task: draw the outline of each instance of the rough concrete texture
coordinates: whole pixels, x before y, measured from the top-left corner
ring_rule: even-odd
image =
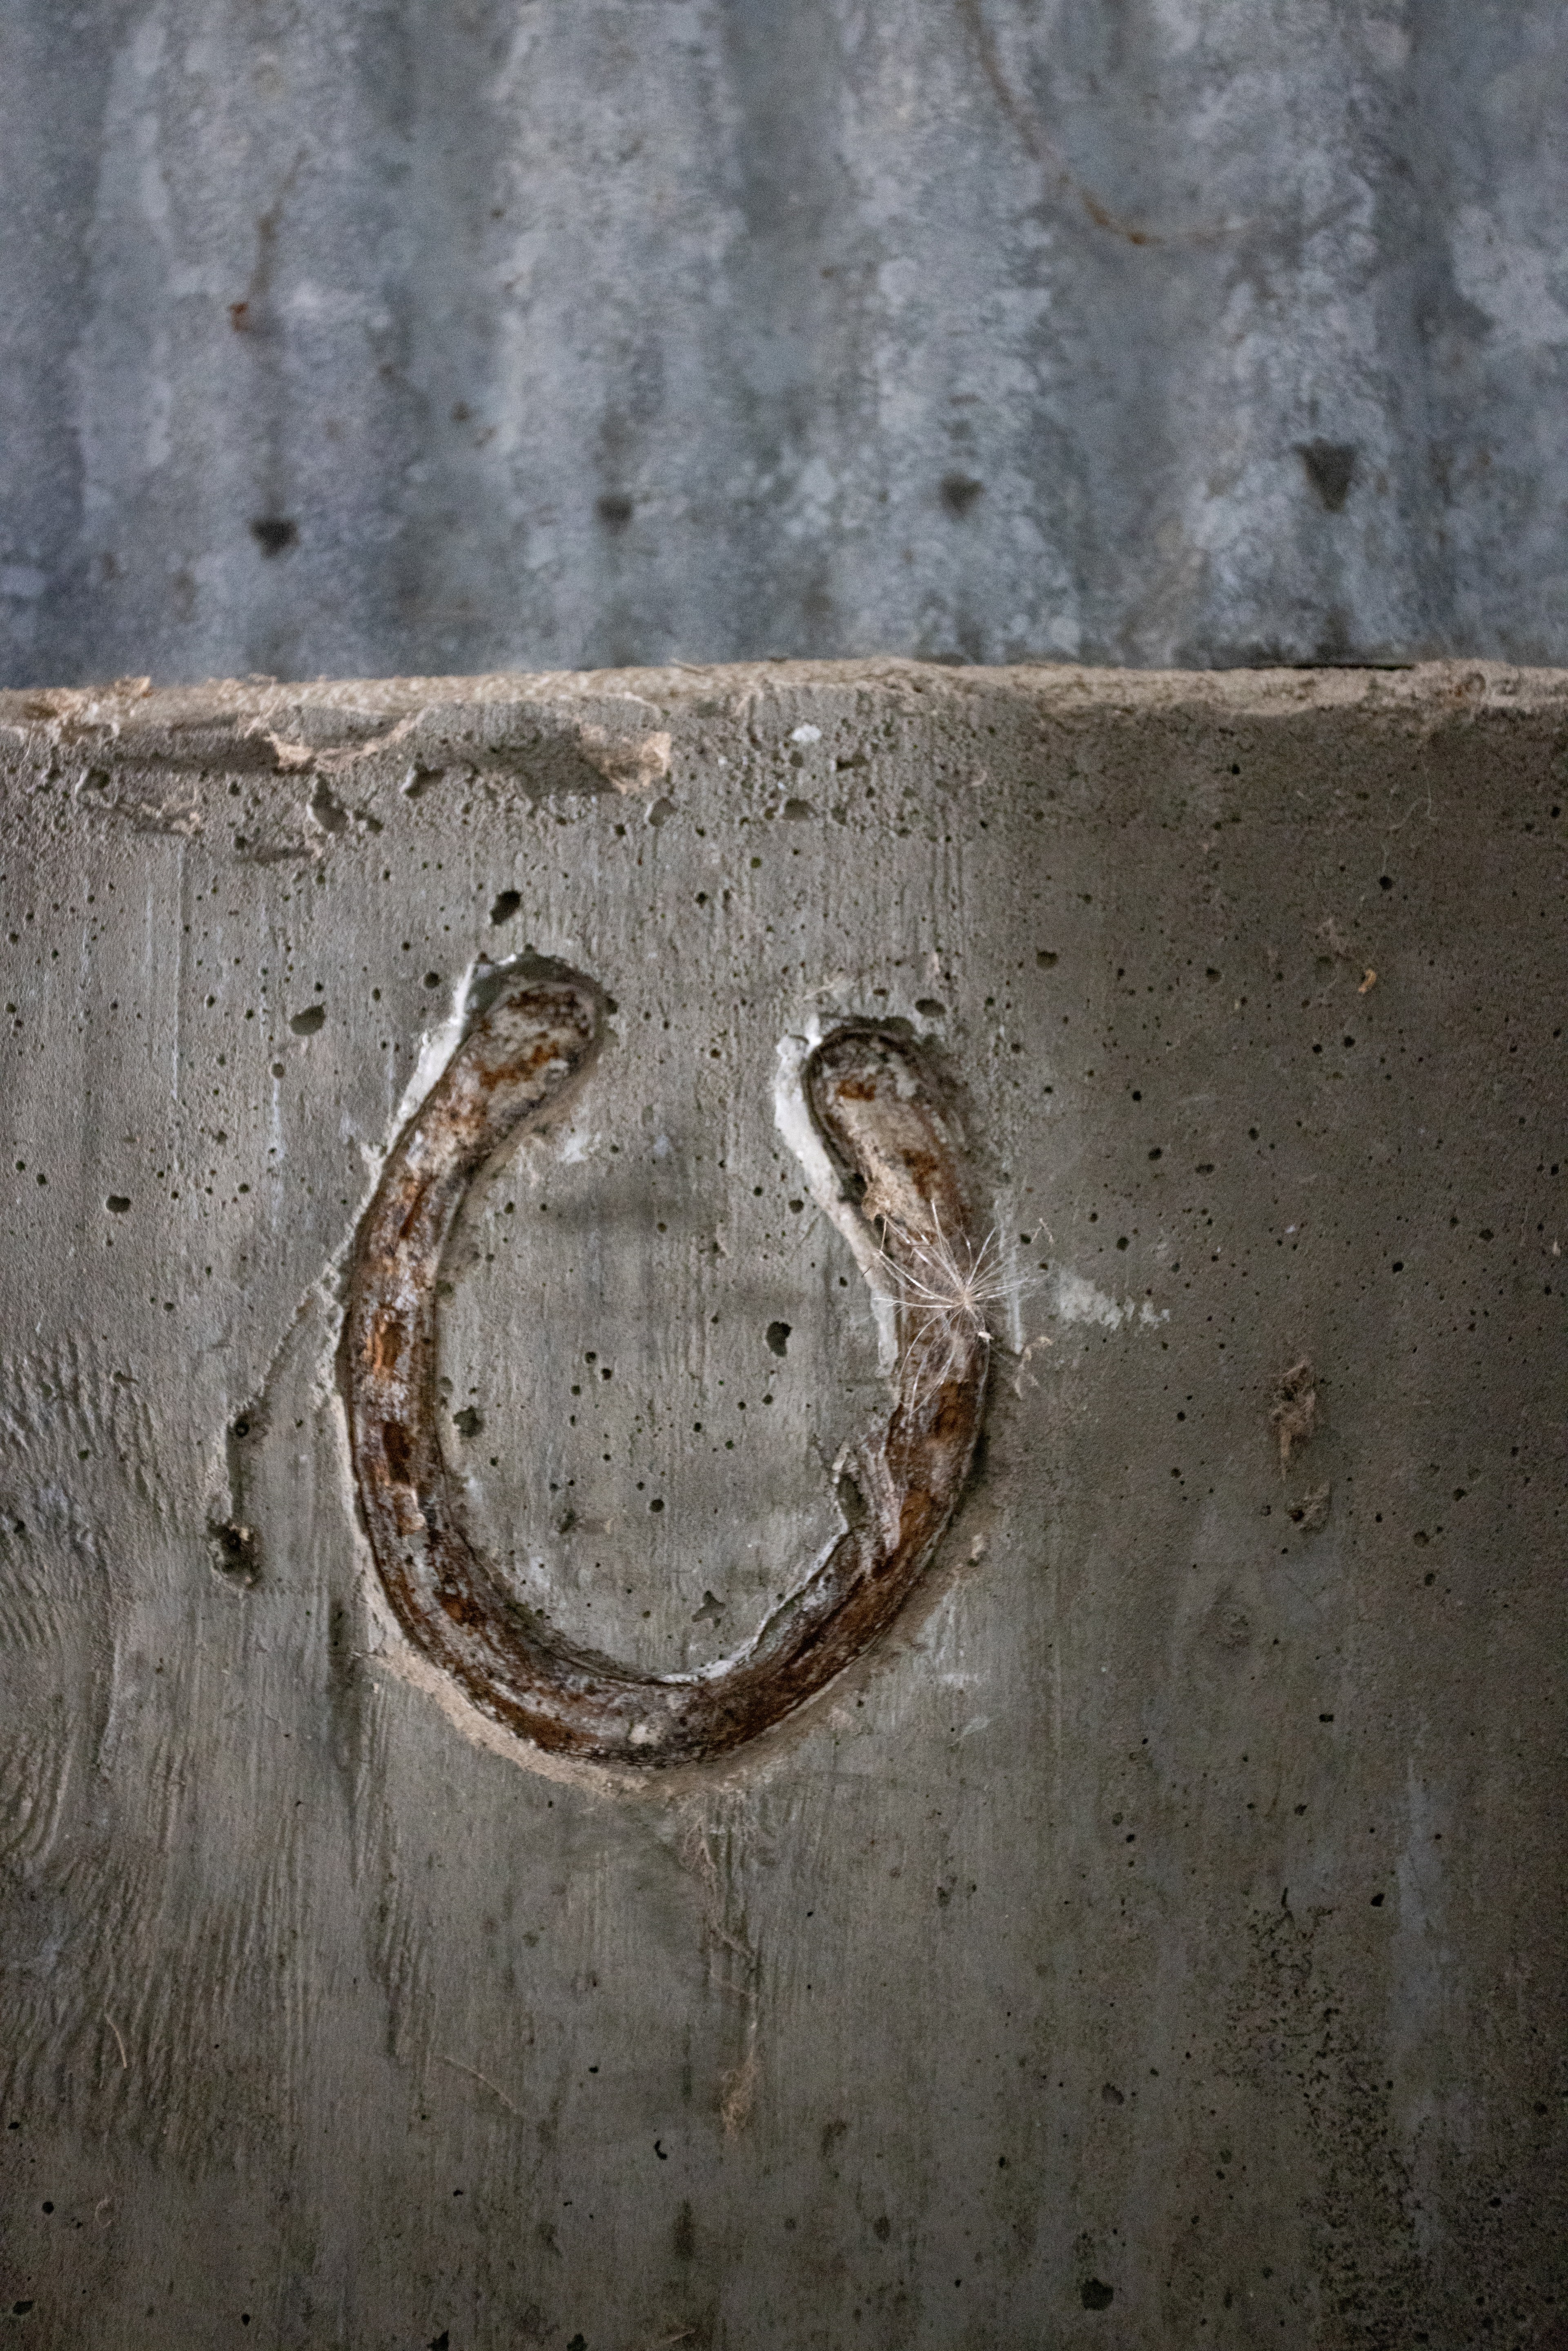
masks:
[[[1066,659],[1198,665],[1483,654],[1526,662],[1568,661],[1565,205],[1568,20],[1555,0],[248,0],[243,8],[197,0],[10,0],[0,44],[7,232],[0,254],[0,681],[335,674],[894,653],[974,662]]]
[[[1094,2351],[1563,2342],[1561,1788],[1565,676],[1457,665],[1402,674],[984,673],[889,663],[4,697],[7,935],[0,1623],[4,1636],[4,2278],[19,2346],[574,2351]],[[644,1666],[688,1667],[735,1650],[840,1531],[831,1464],[887,1397],[874,1312],[841,1220],[803,1174],[786,1080],[814,1025],[863,1014],[926,1040],[965,1114],[968,1178],[1019,1287],[997,1308],[986,1451],[930,1574],[885,1637],[811,1706],[724,1761],[640,1778],[545,1760],[475,1716],[391,1623],[355,1514],[335,1360],[350,1242],[403,1115],[440,1069],[474,966],[531,948],[591,973],[615,1000],[610,1039],[569,1117],[496,1165],[459,1230],[441,1328],[444,1442],[481,1548],[560,1629]]]

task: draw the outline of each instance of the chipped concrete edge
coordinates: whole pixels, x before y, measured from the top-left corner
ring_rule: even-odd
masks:
[[[859,660],[763,662],[589,672],[504,672],[465,676],[281,682],[257,677],[155,687],[143,676],[98,685],[0,692],[0,731],[15,750],[95,731],[130,746],[140,735],[212,726],[267,741],[282,767],[319,766],[334,732],[351,737],[358,726],[393,727],[401,740],[452,709],[534,708],[580,714],[595,748],[608,747],[601,728],[647,737],[635,779],[606,775],[622,790],[656,780],[664,747],[657,738],[660,717],[717,697],[727,715],[802,691],[866,689],[952,705],[995,693],[1032,702],[1044,718],[1089,710],[1258,720],[1330,711],[1396,717],[1568,712],[1568,669],[1520,668],[1495,661],[1443,660],[1399,668],[1297,668],[1167,671],[1053,664],[966,668],[890,656]],[[287,730],[313,721],[320,732],[314,743]],[[353,747],[362,753],[389,747],[390,733]]]

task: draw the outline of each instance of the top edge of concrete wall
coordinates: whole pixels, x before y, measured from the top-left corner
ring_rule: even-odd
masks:
[[[1211,718],[1284,718],[1308,712],[1361,713],[1372,717],[1547,713],[1568,708],[1568,669],[1526,668],[1480,660],[1433,662],[1396,668],[1327,667],[1219,671],[1143,670],[1058,664],[961,667],[888,657],[842,661],[782,661],[545,673],[500,672],[470,676],[329,679],[287,684],[261,677],[154,688],[143,678],[121,678],[101,685],[0,691],[0,727],[14,737],[85,726],[105,728],[112,738],[214,724],[260,730],[282,717],[404,721],[411,735],[421,718],[456,707],[476,708],[632,701],[673,713],[720,696],[731,714],[749,702],[861,688],[956,702],[986,693],[1027,697],[1051,715],[1113,710],[1138,716],[1189,710]]]

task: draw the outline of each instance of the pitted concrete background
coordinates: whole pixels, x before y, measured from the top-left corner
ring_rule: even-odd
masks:
[[[5,1357],[0,1416],[5,2323],[37,2346],[595,2351],[1043,2351],[1559,2344],[1563,2340],[1562,1669],[1565,677],[1467,664],[1398,674],[970,672],[887,663],[5,696]],[[487,1729],[410,1651],[382,1604],[352,1499],[335,1364],[347,1249],[398,1124],[452,1049],[475,975],[528,948],[591,972],[615,1000],[610,1041],[569,1118],[493,1168],[448,1259],[440,1410],[475,1530],[520,1594],[612,1653],[669,1668],[727,1655],[837,1531],[833,1459],[884,1394],[870,1297],[779,1117],[779,1056],[841,1014],[906,1023],[964,1107],[970,1180],[1017,1286],[997,1317],[987,1450],[933,1571],[889,1637],[810,1708],[717,1767],[625,1780],[558,1768]]]
[[[1469,655],[1568,661],[1568,573],[1564,567],[1568,24],[1552,0],[1277,0],[1244,7],[1199,0],[9,0],[0,42],[7,231],[0,256],[0,682],[336,675],[894,653],[964,662],[1071,660],[1201,666]]]

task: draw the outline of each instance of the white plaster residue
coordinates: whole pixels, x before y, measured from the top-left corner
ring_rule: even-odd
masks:
[[[1549,283],[1549,255],[1539,246],[1510,240],[1495,217],[1478,205],[1462,209],[1450,234],[1456,281],[1461,293],[1491,321],[1505,347],[1530,348],[1568,344],[1568,314]]]
[[[965,1635],[968,1622],[967,1600],[962,1585],[953,1584],[942,1594],[927,1619],[922,1634],[922,1646],[927,1660],[927,1670],[941,1687],[965,1690],[984,1687],[987,1677],[968,1668],[965,1655]]]
[[[843,1199],[841,1185],[806,1102],[803,1069],[824,1034],[821,1016],[813,1012],[801,1033],[788,1034],[779,1042],[773,1112],[778,1130],[800,1165],[810,1197],[845,1238],[871,1290],[878,1336],[880,1368],[890,1376],[897,1364],[896,1300],[879,1249],[869,1226],[852,1202]]]
[[[465,1010],[471,987],[481,967],[493,968],[485,957],[476,956],[465,967],[453,992],[447,1015],[440,1023],[422,1033],[416,1063],[392,1115],[388,1136],[389,1150],[443,1073],[462,1040],[466,1024]]]
[[[557,1154],[558,1162],[565,1166],[585,1164],[592,1155],[600,1140],[598,1134],[590,1127],[574,1125],[567,1127]]]
[[[1169,1309],[1157,1312],[1147,1300],[1141,1301],[1129,1299],[1120,1301],[1102,1290],[1087,1278],[1065,1270],[1058,1275],[1056,1284],[1056,1311],[1061,1321],[1092,1325],[1113,1330],[1134,1324],[1150,1329],[1169,1319]]]
[[[821,730],[813,725],[802,723],[792,730],[789,739],[795,744],[813,744],[821,741]]]

